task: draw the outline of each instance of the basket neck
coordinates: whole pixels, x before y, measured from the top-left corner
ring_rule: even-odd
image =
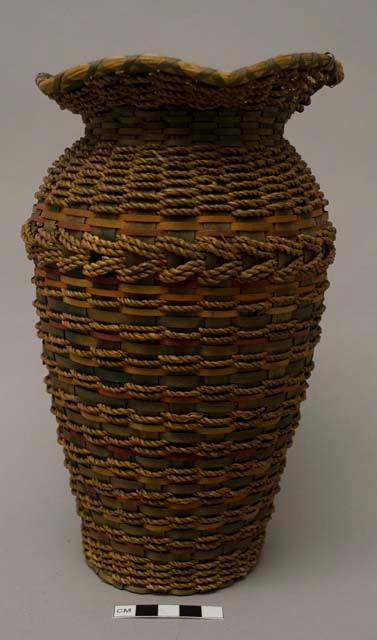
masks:
[[[104,113],[83,117],[85,125],[85,138],[91,142],[108,142],[120,145],[139,145],[154,144],[170,146],[174,145],[211,144],[238,146],[249,146],[279,143],[282,139],[285,124],[291,115],[290,111],[268,106],[257,109],[237,108],[196,109],[188,107],[173,107],[167,106],[154,109],[147,109],[128,107],[116,107]]]

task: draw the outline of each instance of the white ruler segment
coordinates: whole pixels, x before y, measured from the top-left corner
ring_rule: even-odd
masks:
[[[113,612],[113,618],[119,619],[120,618],[186,618],[209,619],[223,619],[223,606],[218,606],[161,604],[146,604],[144,605],[115,605]]]

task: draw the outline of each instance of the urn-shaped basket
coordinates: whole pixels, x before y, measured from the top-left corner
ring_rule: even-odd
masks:
[[[249,573],[258,562],[286,458],[313,366],[313,350],[319,339],[328,265],[334,260],[334,228],[328,219],[327,201],[310,169],[284,135],[284,126],[294,112],[301,112],[319,88],[337,85],[343,78],[342,66],[331,54],[305,53],[279,56],[232,72],[220,72],[174,58],[146,55],[107,58],[72,68],[56,75],[38,74],[37,86],[63,108],[82,115],[86,132],[52,164],[37,193],[32,212],[22,231],[28,254],[35,264],[37,324],[58,433],[82,525],[83,549],[87,563],[105,582],[131,591],[185,595],[220,588]]]

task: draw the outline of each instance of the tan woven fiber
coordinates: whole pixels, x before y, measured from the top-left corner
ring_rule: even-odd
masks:
[[[279,57],[232,72],[221,72],[172,58],[148,55],[111,58],[79,66],[55,76],[38,74],[37,86],[60,105],[82,115],[86,133],[51,166],[37,193],[31,216],[21,230],[28,254],[35,264],[37,327],[48,372],[46,381],[82,525],[83,548],[88,565],[106,582],[131,591],[185,595],[220,588],[249,573],[258,561],[281,478],[313,366],[313,350],[319,339],[328,267],[334,259],[335,230],[328,218],[327,201],[310,169],[284,135],[284,126],[294,111],[302,111],[314,93],[325,85],[333,86],[343,79],[342,65],[330,54],[305,53]]]

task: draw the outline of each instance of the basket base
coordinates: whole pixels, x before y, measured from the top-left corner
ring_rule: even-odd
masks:
[[[260,557],[265,537],[264,531],[252,544],[248,550],[237,550],[231,554],[221,555],[214,560],[203,562],[156,562],[143,557],[136,557],[128,556],[126,562],[107,545],[100,544],[93,548],[93,541],[83,535],[83,547],[86,563],[98,576],[102,581],[119,589],[142,594],[160,594],[180,596],[185,596],[201,593],[209,592],[228,587],[236,581],[248,575],[256,566]],[[123,560],[122,567],[117,566],[117,558],[119,563]]]

